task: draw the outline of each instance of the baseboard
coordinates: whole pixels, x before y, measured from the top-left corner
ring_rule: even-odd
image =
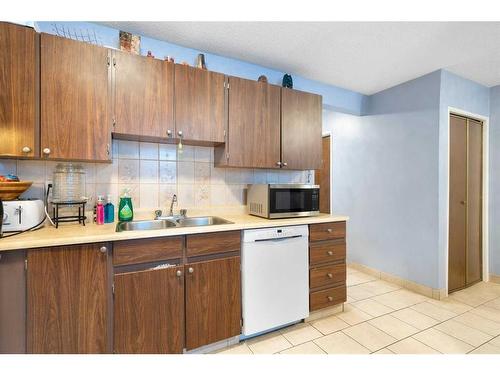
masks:
[[[344,305],[343,303],[337,305],[312,312],[310,314],[308,317],[304,319],[305,322],[309,322],[326,317],[336,314],[343,311]]]
[[[500,275],[490,274],[489,277],[489,281],[491,282],[500,284]]]
[[[436,289],[408,280],[399,277],[358,263],[348,263],[348,266],[352,268],[368,274],[379,279],[395,284],[419,294],[423,295],[432,299],[441,300],[447,297],[447,293],[445,289]]]

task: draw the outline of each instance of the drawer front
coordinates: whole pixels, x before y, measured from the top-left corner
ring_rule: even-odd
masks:
[[[113,263],[115,266],[135,264],[145,263],[171,259],[182,258],[183,242],[183,236],[177,236],[175,237],[170,237],[124,241],[118,241],[113,244]]]
[[[311,269],[310,272],[310,288],[312,289],[324,286],[332,285],[341,283],[345,285],[346,279],[346,266],[344,263],[342,264],[329,265]]]
[[[309,237],[310,241],[319,241],[345,238],[346,234],[346,222],[331,222],[333,223],[311,224],[310,229]]]
[[[346,256],[346,243],[341,242],[328,241],[330,242],[311,243],[309,247],[310,261],[310,265],[322,264],[323,263],[335,262],[344,261]]]
[[[203,234],[189,235],[187,236],[186,249],[188,257],[207,255],[229,252],[240,251],[241,243],[241,235],[240,231],[230,231],[228,232],[219,232]]]
[[[342,303],[346,301],[346,286],[338,286],[340,287],[331,288],[316,292],[310,293],[310,311],[312,311],[336,305]]]

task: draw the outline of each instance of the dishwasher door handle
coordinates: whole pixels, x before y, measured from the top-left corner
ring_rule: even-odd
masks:
[[[301,235],[297,235],[293,236],[276,238],[260,239],[256,239],[255,242],[266,242],[270,241],[275,242],[280,242],[285,240],[299,238],[304,237]]]

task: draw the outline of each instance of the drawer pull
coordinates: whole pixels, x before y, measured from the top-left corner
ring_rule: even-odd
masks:
[[[329,251],[326,253],[330,256],[334,255],[333,254],[333,251]]]
[[[333,297],[329,296],[327,298],[329,302],[332,302],[333,301]]]
[[[182,275],[182,271],[178,270],[176,273],[177,278],[178,277],[181,277]]]
[[[332,273],[327,273],[327,277],[330,279],[334,278],[333,277]]]
[[[334,231],[330,228],[328,228],[327,231],[328,233],[332,233]]]

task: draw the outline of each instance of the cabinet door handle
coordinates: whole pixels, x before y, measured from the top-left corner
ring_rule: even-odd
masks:
[[[287,162],[283,162],[282,164],[285,168],[287,166]]]
[[[333,254],[333,251],[329,251],[326,253],[330,256],[334,255]]]
[[[328,233],[332,233],[334,231],[330,228],[328,228],[327,231]]]
[[[281,166],[283,164],[279,161],[277,162],[276,163],[277,166]]]
[[[333,297],[329,296],[327,298],[329,302],[332,302],[333,301]]]
[[[195,270],[191,267],[190,268],[189,266],[188,271],[191,275],[194,271]]]
[[[167,136],[169,139],[172,135],[172,131],[171,130],[167,130]]]
[[[327,277],[330,279],[334,278],[333,277],[332,273],[327,273]]]
[[[29,153],[31,152],[31,148],[27,146],[25,146],[22,148],[22,152],[25,153]]]
[[[182,275],[182,271],[180,270],[179,270],[176,272],[176,276],[179,277],[183,276]]]
[[[178,135],[181,139],[183,135],[183,131],[181,130],[178,131]]]
[[[102,246],[99,250],[101,253],[105,253],[107,252],[107,248],[106,246]]]
[[[45,155],[49,155],[51,153],[51,149],[49,148],[45,148],[44,147],[43,152]]]

